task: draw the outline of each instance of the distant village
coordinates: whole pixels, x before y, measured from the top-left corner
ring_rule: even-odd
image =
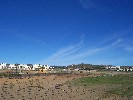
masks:
[[[89,71],[92,70],[104,70],[119,71],[133,71],[133,66],[118,66],[108,65],[104,65],[100,64],[102,65],[85,64],[84,63],[78,64],[74,64],[67,66],[51,66],[47,65],[35,64],[16,64],[18,63],[14,64],[0,63],[0,70],[17,70],[24,71],[22,70],[29,71],[37,71],[44,72],[54,70],[61,70],[61,69],[65,71],[66,70],[78,70],[76,71],[83,70]]]
[[[48,65],[34,64],[16,64],[18,63],[14,64],[1,63],[0,65],[0,69],[9,69],[14,70],[12,69],[16,69],[20,70],[18,69],[25,70],[37,70],[41,68],[44,68],[45,70],[54,69]]]
[[[99,70],[112,71],[133,71],[133,66],[120,66],[106,65],[102,65],[104,64],[98,65],[89,64],[85,64],[81,63],[83,64],[73,65],[75,64],[67,66],[69,69],[82,70],[90,70],[88,71],[93,70]]]

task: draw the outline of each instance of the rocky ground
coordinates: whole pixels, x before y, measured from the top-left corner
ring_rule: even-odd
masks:
[[[92,76],[84,75],[59,75],[61,76],[55,75],[51,75],[49,76],[36,76],[28,78],[18,79],[0,78],[0,100],[133,100],[133,98],[128,99],[127,97],[122,97],[115,95],[110,95],[105,92],[112,87],[105,86],[72,86],[68,84],[64,84],[65,82],[70,81],[77,78],[84,77],[90,77]]]

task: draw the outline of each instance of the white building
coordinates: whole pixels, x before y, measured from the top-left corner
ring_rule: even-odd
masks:
[[[51,69],[51,67],[47,65],[44,65],[45,70],[47,70]]]
[[[0,65],[0,69],[2,69],[6,68],[6,63],[1,63]]]
[[[32,68],[26,64],[19,64],[18,67],[18,69],[26,70],[30,70]]]
[[[38,64],[34,64],[32,70],[35,70],[40,68],[44,65]]]
[[[16,68],[15,64],[10,64],[5,67],[8,69],[16,69]]]

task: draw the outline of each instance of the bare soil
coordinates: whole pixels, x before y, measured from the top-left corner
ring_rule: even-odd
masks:
[[[128,97],[122,97],[120,96],[107,94],[107,91],[113,87],[107,86],[103,86],[105,85],[99,86],[73,86],[66,84],[65,83],[65,82],[70,81],[77,78],[84,77],[90,77],[92,76],[80,75],[59,75],[61,76],[55,75],[52,75],[48,76],[36,76],[28,78],[18,79],[0,78],[0,100],[133,100],[133,98],[128,99]]]

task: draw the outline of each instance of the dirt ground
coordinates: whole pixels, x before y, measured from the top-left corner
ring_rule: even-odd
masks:
[[[0,100],[130,100],[126,97],[122,97],[115,95],[110,95],[106,94],[107,88],[109,86],[74,86],[63,84],[67,81],[70,81],[76,78],[85,77],[91,77],[91,74],[90,76],[82,75],[59,75],[61,76],[55,75],[52,75],[48,76],[36,76],[28,78],[29,77],[22,79],[14,79],[4,78],[0,78]],[[131,99],[132,100],[133,100],[133,98]]]

